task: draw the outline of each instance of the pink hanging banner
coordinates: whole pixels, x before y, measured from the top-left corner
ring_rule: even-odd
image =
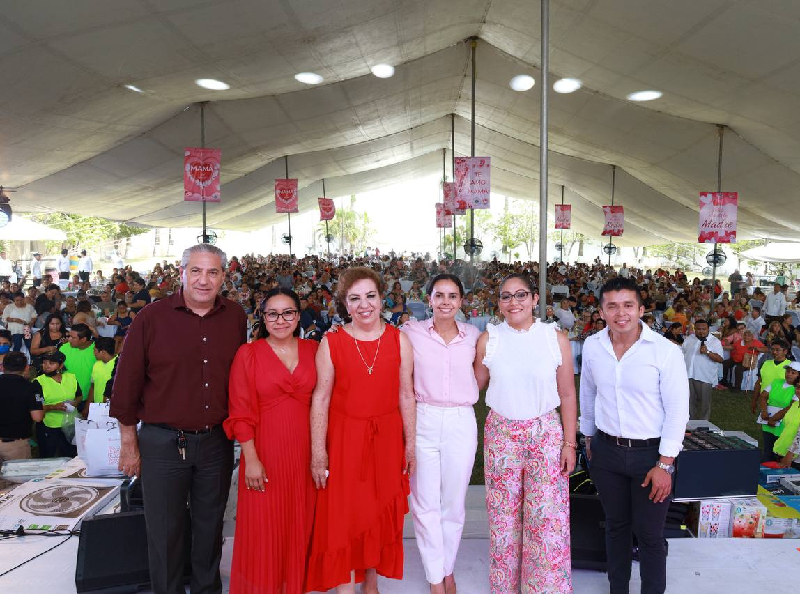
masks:
[[[220,171],[221,149],[186,147],[184,155],[184,201],[191,201],[221,202],[220,188]]]
[[[276,213],[295,213],[299,212],[298,201],[298,179],[275,179],[275,201]]]
[[[443,203],[436,203],[436,224],[437,228],[444,228],[453,227],[453,219],[452,215],[447,215]]]
[[[624,211],[622,206],[603,206],[605,221],[604,229],[601,235],[606,236],[619,236],[623,235],[624,227]]]
[[[328,221],[333,219],[336,211],[335,206],[333,199],[325,198],[318,198],[318,202],[320,213],[320,221]]]
[[[463,202],[465,208],[486,209],[490,208],[490,177],[491,161],[490,157],[455,157],[455,175],[456,197],[459,203]]]
[[[555,206],[555,229],[571,229],[571,205],[560,204]]]
[[[444,206],[445,214],[450,215],[462,215],[466,214],[466,205],[463,200],[459,201],[456,197],[456,190],[454,182],[443,182],[443,188]]]
[[[699,228],[698,243],[736,243],[736,236],[738,205],[738,192],[702,192],[699,199]]]

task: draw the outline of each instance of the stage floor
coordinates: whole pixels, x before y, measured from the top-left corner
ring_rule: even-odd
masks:
[[[754,594],[791,593],[794,584],[792,576],[800,566],[800,540],[760,539],[670,539],[667,593],[703,594],[736,593]],[[74,535],[60,547],[0,578],[0,589],[4,594],[19,593],[75,593],[74,578],[78,538]],[[468,518],[455,572],[460,593],[488,593],[488,532],[481,485],[470,488],[467,504]],[[381,579],[380,588],[383,593],[427,593],[428,589],[410,521],[407,516],[405,532],[405,578],[401,581]],[[45,538],[32,535],[0,542],[0,573],[61,542],[58,538]],[[576,569],[573,573],[574,593],[603,594],[608,592],[606,573]],[[223,585],[227,592],[233,541],[234,522],[226,522],[222,567]],[[638,567],[634,565],[631,592],[639,592]],[[124,547],[124,540],[120,540],[120,546],[108,550],[114,553]]]

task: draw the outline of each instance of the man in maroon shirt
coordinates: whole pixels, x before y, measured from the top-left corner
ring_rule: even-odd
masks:
[[[246,340],[246,315],[239,305],[219,296],[225,270],[226,254],[212,245],[200,244],[185,250],[181,263],[182,291],[143,308],[130,326],[118,363],[110,413],[120,421],[121,441],[119,468],[128,476],[141,475],[143,489],[151,582],[154,593],[183,593],[185,515],[187,500],[191,508],[191,593],[221,593],[220,565],[223,517],[233,468],[233,450],[221,426],[228,413],[228,376],[235,353]],[[141,421],[142,425],[137,435],[136,424]]]

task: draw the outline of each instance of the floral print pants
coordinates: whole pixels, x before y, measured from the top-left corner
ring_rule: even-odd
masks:
[[[494,411],[490,412],[485,425],[484,461],[488,516],[490,528],[490,585],[492,593],[572,593],[571,574],[568,479],[561,474],[559,465],[563,435],[559,414],[554,410],[537,418],[523,421],[506,419]]]

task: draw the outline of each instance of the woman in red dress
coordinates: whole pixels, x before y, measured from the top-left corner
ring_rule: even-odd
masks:
[[[266,295],[263,306],[264,327],[258,340],[239,349],[232,364],[229,387],[229,416],[223,424],[228,437],[239,441],[242,448],[239,476],[237,515],[229,593],[302,593],[314,508],[315,490],[308,468],[310,457],[309,415],[311,395],[316,382],[315,355],[318,342],[298,339],[300,303],[298,296],[290,289],[273,289]]]
[[[353,321],[323,339],[317,357],[318,382],[312,398],[311,421],[312,451],[311,472],[318,491],[306,586],[306,591],[325,591],[337,586],[339,593],[354,593],[356,583],[363,582],[362,593],[377,593],[377,574],[396,579],[403,579],[403,519],[408,510],[408,476],[414,469],[415,429],[415,401],[413,393],[413,350],[406,335],[379,319],[384,286],[378,274],[368,268],[352,268],[342,274],[338,282],[337,305],[346,308]]]

